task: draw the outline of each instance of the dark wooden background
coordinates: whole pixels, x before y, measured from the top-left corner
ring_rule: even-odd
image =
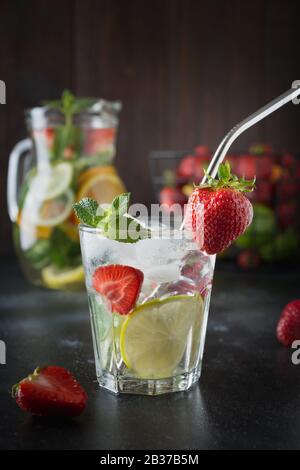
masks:
[[[300,79],[299,40],[299,23],[300,1],[289,0],[83,0],[0,0],[0,78],[7,84],[7,105],[0,105],[0,167],[1,253],[8,253],[12,251],[10,225],[6,212],[6,178],[8,154],[14,144],[26,134],[23,119],[23,109],[39,103],[41,99],[58,97],[66,86],[78,94],[98,96],[109,99],[120,99],[124,105],[118,142],[117,166],[128,187],[133,193],[136,201],[149,202],[153,196],[148,167],[148,153],[154,149],[174,149],[191,148],[198,143],[207,144],[214,149],[227,131],[242,118],[290,87],[293,80]],[[300,107],[290,104],[242,136],[235,147],[246,149],[249,144],[258,140],[269,141],[277,151],[284,147],[294,152],[300,151]]]

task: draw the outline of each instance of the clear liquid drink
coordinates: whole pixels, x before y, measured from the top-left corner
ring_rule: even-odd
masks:
[[[101,230],[80,225],[80,240],[88,294],[97,377],[100,386],[117,393],[128,393],[152,395],[186,390],[200,378],[215,259],[215,256],[210,256],[199,250],[196,243],[182,232],[177,231],[178,239],[174,230],[158,235],[152,233],[151,238],[140,240],[135,243],[124,243],[106,238],[101,234]],[[128,267],[139,273],[142,279],[140,291],[133,309],[125,315],[115,312],[107,298],[95,289],[95,274],[99,268],[124,270]],[[122,285],[114,292],[111,285],[110,298],[117,302]]]

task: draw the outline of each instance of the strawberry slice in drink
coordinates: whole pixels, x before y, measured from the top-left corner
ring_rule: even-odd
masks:
[[[112,312],[116,312],[122,315],[125,315],[129,313],[135,305],[140,292],[144,277],[143,272],[130,266],[120,265],[115,264],[111,265],[101,266],[96,269],[93,275],[93,287],[98,292],[108,301]]]

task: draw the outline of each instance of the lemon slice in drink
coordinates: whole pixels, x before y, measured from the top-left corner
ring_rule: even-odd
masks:
[[[123,360],[128,368],[132,370],[141,378],[156,379],[170,377],[183,357],[186,348],[194,349],[193,344],[199,337],[203,314],[203,301],[199,295],[192,296],[178,295],[161,300],[157,299],[147,302],[137,307],[122,325],[120,337],[120,347]]]
[[[75,289],[79,287],[83,283],[84,279],[84,273],[83,268],[81,265],[74,268],[60,269],[53,265],[50,265],[42,270],[42,278],[45,285],[50,288],[55,289]]]

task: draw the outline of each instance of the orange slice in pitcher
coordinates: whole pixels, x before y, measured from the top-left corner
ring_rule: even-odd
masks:
[[[78,179],[78,183],[79,187],[83,185],[86,182],[97,175],[104,174],[116,174],[116,170],[114,166],[110,165],[107,165],[103,166],[98,166],[92,167],[84,171],[79,175]]]
[[[99,204],[104,203],[111,203],[114,197],[126,191],[125,187],[123,183],[115,171],[109,170],[111,171],[100,171],[91,173],[89,178],[83,179],[82,183],[79,187],[76,200],[80,200],[85,197],[89,197],[96,200]]]

